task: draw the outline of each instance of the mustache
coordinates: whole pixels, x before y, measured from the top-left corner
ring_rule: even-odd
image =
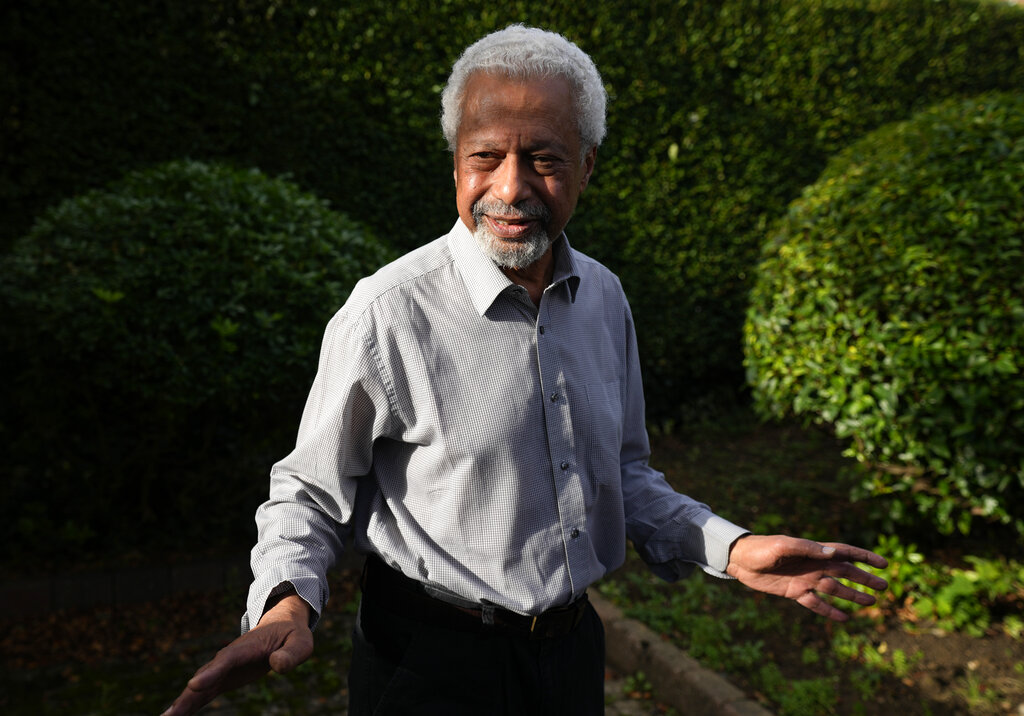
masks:
[[[530,220],[539,220],[545,224],[550,220],[551,214],[550,210],[541,203],[533,203],[521,202],[516,205],[511,205],[499,200],[481,200],[474,203],[471,210],[474,220],[479,222],[485,214],[497,215],[510,218]]]

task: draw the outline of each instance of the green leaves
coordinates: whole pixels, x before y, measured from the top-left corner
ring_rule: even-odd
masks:
[[[556,3],[518,0],[496,9],[475,0],[334,3],[312,7],[273,0],[183,0],[166,5],[100,0],[84,6],[40,0],[17,10],[6,27],[12,50],[0,76],[11,94],[4,172],[0,172],[0,243],[24,233],[43,208],[111,180],[129,169],[184,156],[221,160],[288,176],[405,250],[444,232],[454,219],[450,162],[438,129],[439,91],[460,48],[509,22],[523,21],[560,31],[594,56],[610,94],[608,138],[600,150],[596,173],[568,230],[573,242],[618,272],[633,305],[651,413],[659,418],[677,418],[682,401],[732,401],[742,385],[741,326],[765,230],[824,168],[829,157],[881,123],[901,119],[938,99],[990,89],[1024,87],[1024,12],[998,2],[777,1]],[[961,226],[964,240],[971,241],[973,222],[1016,221],[1022,209],[1015,202],[998,209],[962,206],[953,193],[934,215]],[[992,144],[994,156],[1008,156],[1009,142]]]
[[[85,380],[143,399],[197,406],[210,402],[239,407],[256,388],[264,395],[301,393],[309,379],[323,324],[343,302],[352,283],[384,262],[389,253],[364,235],[364,230],[293,185],[255,172],[185,161],[136,172],[107,188],[67,201],[47,213],[4,265],[3,299],[23,320],[21,341],[33,345],[43,340],[63,355],[79,355]],[[237,389],[238,393],[224,393],[225,374]],[[121,381],[130,363],[135,381]],[[275,331],[265,330],[274,315]],[[228,363],[219,355],[234,354]]]
[[[1024,535],[1024,443],[1024,377],[1020,371],[1024,331],[1024,266],[1019,249],[1024,230],[1024,213],[1013,209],[1024,191],[1024,95],[995,94],[949,102],[922,112],[909,121],[881,128],[835,158],[819,181],[794,202],[767,245],[745,326],[746,367],[760,412],[775,415],[796,414],[833,425],[838,436],[853,438],[850,453],[879,472],[868,493],[895,495],[893,519],[912,519],[902,508],[909,504],[943,531],[968,531],[975,518],[1011,523]]]
[[[93,294],[99,299],[105,303],[110,304],[116,303],[125,298],[125,294],[120,291],[105,289],[101,287],[94,287],[92,290]]]
[[[367,230],[289,182],[222,165],[180,161],[133,172],[104,189],[86,193],[50,208],[0,263],[0,301],[6,317],[0,329],[10,380],[3,429],[15,451],[14,465],[36,465],[44,454],[53,485],[43,491],[55,520],[66,510],[76,520],[89,511],[108,537],[110,510],[125,510],[146,519],[164,515],[164,524],[211,524],[232,510],[230,501],[254,485],[237,466],[264,443],[294,434],[295,419],[315,371],[322,329],[358,279],[385,263],[391,255]],[[233,461],[233,469],[213,480],[183,478],[220,461]],[[37,493],[35,469],[30,480],[14,480],[11,505]],[[14,525],[14,538],[32,539],[31,530]],[[196,494],[217,489],[225,491],[216,500]],[[167,490],[159,500],[150,493]]]
[[[904,545],[897,536],[881,536],[875,549],[889,557],[889,566],[881,573],[889,582],[889,588],[883,599],[911,615],[910,621],[929,620],[940,628],[951,631],[962,631],[980,637],[998,619],[997,615],[1017,612],[1024,597],[1024,564],[1003,558],[993,559],[970,555],[963,558],[970,566],[965,569],[926,560],[914,544]],[[1017,628],[1018,620],[1010,619],[999,625],[1011,634]]]

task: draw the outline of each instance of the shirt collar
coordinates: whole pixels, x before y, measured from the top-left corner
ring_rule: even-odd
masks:
[[[482,253],[476,240],[466,225],[459,218],[448,236],[448,245],[475,309],[482,317],[500,294],[513,284],[493,261]],[[574,302],[580,280],[575,259],[564,232],[552,245],[555,264],[552,286],[565,282],[569,288],[570,300]]]

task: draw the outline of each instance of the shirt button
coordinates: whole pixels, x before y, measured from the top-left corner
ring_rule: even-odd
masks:
[[[551,394],[550,399],[553,402],[557,402],[559,398],[559,393],[555,392]]]
[[[542,325],[540,325],[538,331],[539,329],[539,333],[543,335],[545,332],[545,327]]]
[[[569,469],[570,465],[567,461],[563,461],[562,463],[561,461],[560,467],[563,471]]]
[[[573,528],[570,534],[571,538],[574,539],[578,538],[580,534],[580,532],[578,528]]]

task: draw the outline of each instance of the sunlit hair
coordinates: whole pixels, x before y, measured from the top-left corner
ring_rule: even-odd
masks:
[[[606,92],[596,66],[587,54],[566,38],[556,33],[515,24],[484,37],[467,48],[456,62],[442,94],[442,129],[450,150],[455,150],[466,83],[474,73],[479,72],[521,80],[564,76],[571,85],[581,142],[582,159],[590,148],[599,146],[605,135]]]

